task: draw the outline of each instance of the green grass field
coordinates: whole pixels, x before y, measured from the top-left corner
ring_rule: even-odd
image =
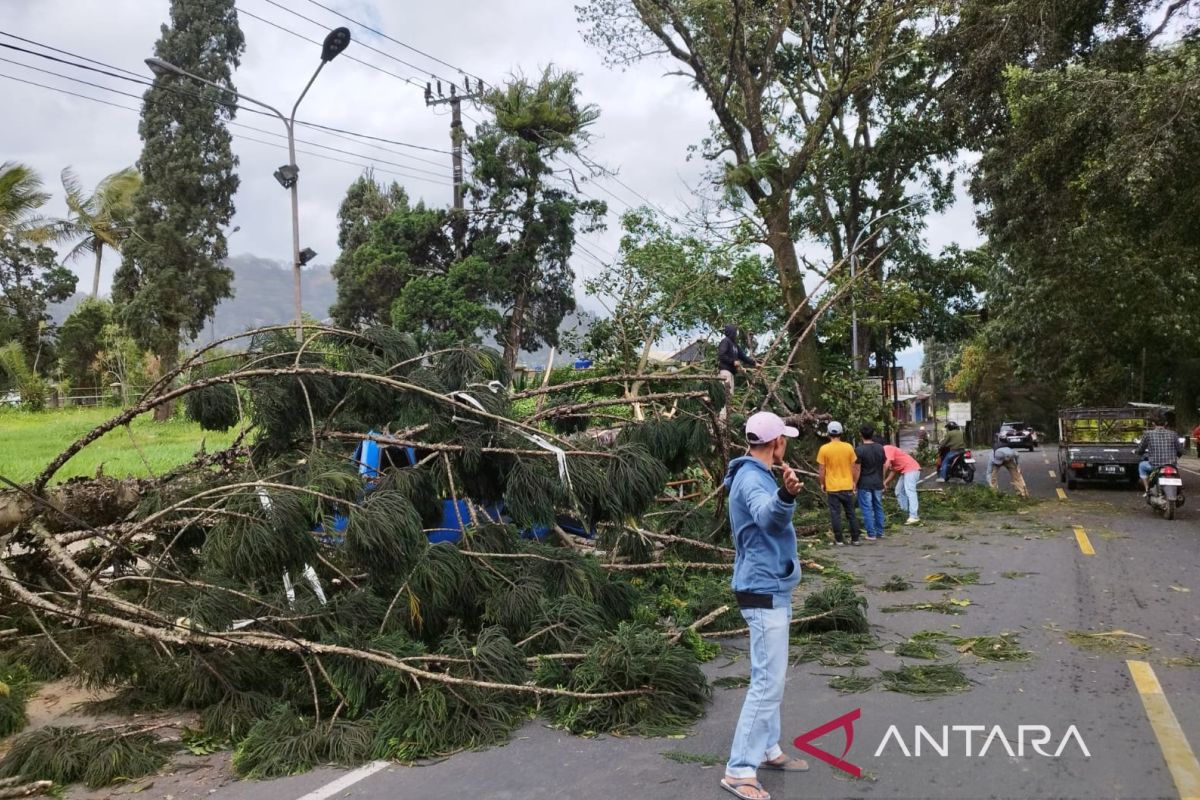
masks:
[[[226,447],[236,435],[236,429],[225,432],[202,431],[196,423],[179,418],[163,423],[155,423],[149,413],[136,419],[128,429],[122,427],[112,431],[90,445],[65,464],[56,475],[55,481],[77,476],[93,476],[102,465],[105,474],[115,477],[144,476],[159,474],[191,459],[203,441],[208,452]],[[34,477],[73,441],[117,414],[120,410],[106,407],[51,410],[36,413],[13,410],[0,410],[0,475],[17,482],[26,482]]]

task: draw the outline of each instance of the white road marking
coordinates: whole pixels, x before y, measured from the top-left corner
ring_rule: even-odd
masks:
[[[360,782],[391,765],[389,761],[380,760],[372,762],[358,769],[354,770],[327,784],[313,791],[302,796],[297,800],[326,800],[355,784]]]

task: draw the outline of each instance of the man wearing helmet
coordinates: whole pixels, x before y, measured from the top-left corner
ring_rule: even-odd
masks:
[[[949,421],[946,425],[945,433],[939,443],[939,452],[941,459],[939,472],[938,483],[943,483],[947,481],[949,467],[951,463],[958,454],[965,452],[966,448],[964,435],[957,422]]]

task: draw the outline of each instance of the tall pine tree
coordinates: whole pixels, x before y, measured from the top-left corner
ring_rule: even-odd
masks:
[[[551,183],[556,159],[578,153],[589,140],[588,129],[600,115],[597,107],[580,102],[576,74],[546,69],[536,82],[518,77],[486,98],[495,113],[495,122],[483,125],[469,148],[475,164],[469,192],[482,221],[473,235],[473,248],[492,265],[488,300],[502,312],[493,333],[503,349],[505,366],[511,371],[520,350],[534,350],[545,344],[558,345],[558,328],[564,316],[574,310],[574,274],[569,264],[577,235],[601,229],[606,206],[602,201],[581,199],[568,189]]]
[[[239,182],[227,124],[235,115],[228,93],[181,78],[159,76],[145,95],[139,133],[144,143],[138,166],[145,182],[135,197],[133,234],[125,248],[123,262],[114,279],[113,296],[123,323],[142,346],[158,354],[164,371],[176,364],[181,342],[198,334],[220,299],[232,296],[232,271],[221,264],[228,252],[224,231],[234,212],[233,197]],[[233,88],[232,74],[245,47],[233,0],[170,0],[170,25],[163,25],[155,56],[222,86]],[[169,415],[170,408],[159,408],[159,419]]]

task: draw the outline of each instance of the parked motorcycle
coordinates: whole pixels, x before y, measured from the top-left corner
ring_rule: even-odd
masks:
[[[976,460],[970,450],[956,453],[947,470],[947,480],[958,478],[969,484],[974,481]],[[942,461],[945,457],[944,453],[938,457],[937,467],[939,474]]]
[[[1181,476],[1177,468],[1173,466],[1167,465],[1154,470],[1150,475],[1147,502],[1155,511],[1163,516],[1168,520],[1174,520],[1176,509],[1184,504],[1185,500]]]

